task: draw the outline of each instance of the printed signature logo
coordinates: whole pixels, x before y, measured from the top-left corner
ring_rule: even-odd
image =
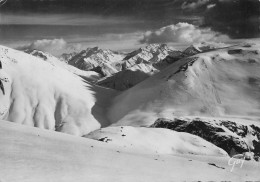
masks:
[[[6,0],[0,0],[0,7],[6,3],[8,1]]]
[[[232,172],[233,171],[235,166],[240,166],[240,168],[242,168],[245,161],[245,157],[241,158],[233,158],[233,157],[229,159],[228,164],[230,166],[232,166],[230,171]]]

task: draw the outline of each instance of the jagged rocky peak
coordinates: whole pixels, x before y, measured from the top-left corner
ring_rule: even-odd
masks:
[[[79,57],[80,58],[99,58],[103,59],[107,61],[114,61],[113,58],[118,59],[123,59],[121,58],[117,58],[117,56],[123,56],[123,55],[117,52],[112,51],[107,49],[104,50],[99,48],[100,47],[94,47],[92,48],[88,48],[75,55],[76,56],[72,57],[70,61],[74,61],[72,60],[75,59]]]
[[[150,44],[146,46],[138,49],[128,54],[125,58],[125,60],[128,60],[136,56],[138,56],[142,58],[147,61],[154,55],[152,54],[167,54],[167,52],[169,52],[173,50],[174,49],[170,49],[166,44]]]
[[[168,44],[150,44],[145,47],[143,48],[140,48],[141,50],[146,51],[153,52],[154,53],[158,51],[159,50],[168,50],[166,51],[171,50],[167,45]]]
[[[103,50],[97,47],[92,47],[94,48],[89,48],[85,50],[83,50],[79,53],[73,56],[68,62],[69,64],[74,66],[82,70],[89,71],[93,70],[99,73],[103,72],[102,73],[102,75],[107,76],[114,73],[118,71],[117,68],[112,65],[113,62],[121,61],[122,60],[124,56],[122,54],[113,52],[109,50]]]
[[[128,54],[127,55],[124,59],[125,62],[122,64],[122,68],[123,70],[131,67],[137,64],[143,63],[146,64],[151,64],[156,63],[165,58],[170,52],[174,51],[174,50],[170,48],[165,44],[150,44],[146,46],[132,52]]]
[[[165,128],[180,132],[186,132],[195,135],[199,136],[204,139],[212,143],[226,151],[230,156],[232,156],[243,153],[249,152],[253,152],[255,156],[255,159],[259,160],[258,159],[260,155],[260,126],[256,124],[246,124],[249,122],[244,120],[243,124],[233,119],[203,118],[175,118],[173,119],[159,118],[149,127],[160,128]]]

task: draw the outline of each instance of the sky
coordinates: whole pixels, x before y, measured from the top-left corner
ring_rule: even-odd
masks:
[[[204,41],[226,42],[234,40],[258,38],[260,35],[259,27],[260,23],[260,0],[8,0],[0,6],[0,44],[19,49],[33,48],[46,50],[55,55],[96,46],[107,49],[126,51],[138,48],[146,44],[155,43],[166,43],[179,47],[188,44]]]

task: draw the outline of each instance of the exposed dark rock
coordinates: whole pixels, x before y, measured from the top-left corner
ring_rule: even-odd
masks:
[[[112,141],[112,139],[107,138],[109,137],[103,137],[105,138],[101,138],[97,140],[100,141],[108,143],[110,141]]]
[[[212,143],[226,151],[229,155],[233,156],[233,155],[242,153],[250,151],[255,153],[255,155],[260,155],[260,128],[254,125],[249,126],[237,123],[232,121],[226,120],[221,120],[207,121],[199,119],[194,119],[190,121],[188,120],[176,119],[172,120],[161,118],[156,120],[154,124],[150,127],[161,128],[165,128],[180,132],[186,132],[195,135],[199,136],[204,139]],[[250,147],[245,141],[245,137],[249,134],[257,136],[258,140],[252,139],[252,141],[254,148],[250,149]]]
[[[1,80],[0,81],[0,88],[2,91],[3,95],[5,95],[5,91],[4,86]]]
[[[231,49],[233,50],[228,50],[228,54],[241,54],[243,50],[241,49]]]
[[[216,164],[212,163],[207,163],[210,165],[218,168],[225,169],[224,167],[217,166]]]

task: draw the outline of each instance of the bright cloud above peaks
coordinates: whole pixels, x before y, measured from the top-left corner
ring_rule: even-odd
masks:
[[[201,28],[194,25],[193,24],[185,23],[180,22],[175,25],[172,25],[166,26],[154,31],[148,31],[144,33],[143,38],[139,41],[142,43],[163,43],[172,42],[185,43],[189,43],[207,41],[217,41],[215,42],[226,40],[228,39],[228,36],[219,33],[211,30],[210,28]]]

